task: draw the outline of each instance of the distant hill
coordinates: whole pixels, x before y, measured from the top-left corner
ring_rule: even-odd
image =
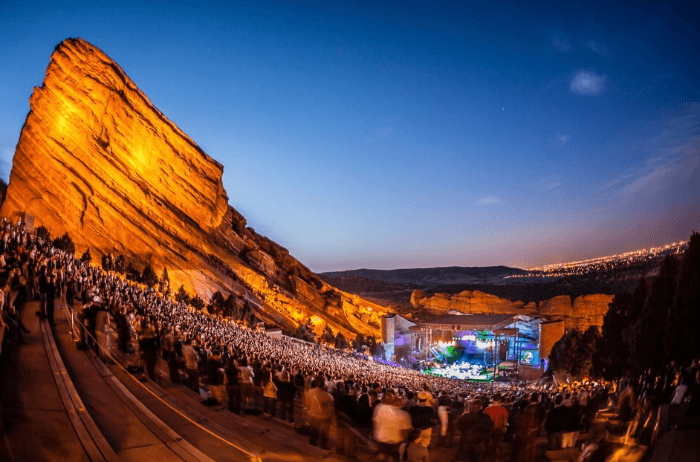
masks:
[[[657,273],[661,260],[668,254],[681,254],[686,246],[685,242],[582,262],[566,263],[527,270],[505,266],[424,268],[385,270],[363,269],[323,273],[318,275],[327,282],[347,292],[357,294],[376,303],[391,307],[401,313],[413,312],[410,301],[413,289],[420,289],[429,295],[438,293],[456,294],[465,290],[477,290],[511,301],[537,302],[550,299],[559,295],[569,295],[573,297],[590,294],[611,294],[634,289],[642,277],[651,277]]]
[[[321,277],[327,280],[334,280],[351,277],[360,278],[394,284],[402,284],[416,288],[430,288],[447,285],[470,284],[505,284],[511,282],[505,277],[516,275],[520,276],[528,274],[526,270],[502,266],[480,267],[454,267],[422,268],[386,270],[365,269],[320,273]]]

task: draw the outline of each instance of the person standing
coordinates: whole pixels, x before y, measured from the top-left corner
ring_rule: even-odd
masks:
[[[192,340],[188,338],[183,347],[183,357],[188,378],[188,384],[191,389],[198,392],[199,379],[198,376],[198,368],[199,356],[192,345]]]
[[[143,330],[142,331],[143,333],[140,339],[140,348],[146,372],[149,378],[155,381],[156,378],[155,373],[155,369],[157,361],[157,356],[158,340],[154,325],[150,322],[142,326]]]
[[[263,374],[262,386],[263,390],[263,401],[264,405],[263,410],[264,414],[274,417],[275,415],[277,400],[278,389],[273,379],[272,371],[265,371]]]
[[[323,449],[330,449],[329,442],[329,434],[334,412],[334,404],[333,397],[323,389],[325,382],[323,378],[319,377],[311,383],[311,387],[307,393],[305,402],[312,431],[309,443],[314,446],[319,446]]]
[[[47,279],[45,289],[45,295],[46,317],[50,326],[54,326],[54,318],[55,304],[56,290],[55,281],[53,276],[49,276]]]
[[[417,444],[421,444],[427,448],[430,444],[432,436],[432,428],[438,420],[437,412],[435,410],[432,406],[428,404],[429,400],[432,400],[432,395],[426,391],[420,391],[417,395],[417,404],[411,407],[409,413],[411,417],[413,429],[414,428],[421,430],[421,434]]]
[[[374,408],[373,423],[373,436],[378,445],[378,452],[377,456],[388,462],[394,462],[398,460],[400,446],[406,439],[408,433],[412,428],[411,415],[399,407],[404,403],[398,398],[396,398],[392,392],[387,392],[382,401]]]
[[[248,365],[247,357],[243,357],[239,362],[239,381],[241,396],[242,400],[248,408],[253,408],[253,399],[255,391],[254,380],[254,372]]]
[[[491,419],[493,423],[493,432],[489,444],[489,450],[494,454],[496,454],[499,445],[503,439],[507,430],[508,412],[501,404],[502,396],[497,392],[492,398],[492,403],[484,410],[484,414],[488,415]]]
[[[536,445],[535,438],[540,425],[544,417],[544,412],[539,401],[539,394],[535,392],[530,396],[530,402],[523,410],[518,417],[516,424],[515,435],[513,449],[513,462],[534,462],[536,458]]]
[[[48,278],[46,272],[46,267],[43,265],[40,271],[39,284],[40,310],[36,313],[42,320],[46,318],[46,306],[47,294]]]
[[[105,361],[109,357],[110,353],[107,345],[109,338],[107,334],[107,327],[111,321],[109,313],[101,303],[97,305],[97,311],[95,317],[95,330],[97,343],[96,348],[98,356]]]
[[[570,425],[571,415],[569,408],[562,406],[563,398],[562,394],[557,394],[554,399],[554,407],[548,412],[544,422],[544,427],[547,433],[548,442],[548,446],[550,450],[560,449],[562,446],[562,432]]]
[[[228,397],[228,410],[236,413],[240,412],[241,392],[239,381],[239,370],[235,357],[231,356],[228,360],[224,369],[225,379],[225,386]]]
[[[296,391],[296,387],[291,382],[289,372],[284,369],[280,375],[280,379],[277,385],[278,389],[278,397],[280,404],[280,410],[281,418],[291,423],[294,423],[294,399]]]
[[[467,460],[471,462],[480,462],[484,455],[488,442],[491,437],[494,428],[493,423],[490,417],[482,412],[483,405],[481,400],[477,399],[471,399],[465,403],[465,412],[457,420],[456,425],[461,433],[457,460]]]

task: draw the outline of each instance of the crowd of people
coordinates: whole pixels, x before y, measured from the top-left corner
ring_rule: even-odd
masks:
[[[159,360],[166,366],[168,379],[204,394],[207,401],[220,403],[233,412],[257,411],[288,421],[309,434],[309,443],[328,449],[333,439],[338,451],[356,457],[358,439],[367,439],[376,449],[376,460],[430,461],[430,450],[436,447],[457,447],[456,459],[474,461],[491,460],[535,461],[538,437],[546,437],[546,447],[553,450],[575,446],[581,433],[591,435],[594,418],[599,409],[613,405],[625,424],[630,423],[635,437],[651,439],[652,414],[664,402],[698,404],[699,378],[697,363],[681,371],[673,364],[661,379],[648,372],[638,381],[626,379],[618,383],[536,384],[474,383],[450,378],[429,376],[418,371],[380,363],[366,357],[285,337],[273,337],[228,320],[207,314],[112,273],[78,260],[24,229],[24,225],[3,220],[0,224],[0,272],[8,281],[0,299],[2,314],[1,328],[9,332],[5,337],[20,339],[27,331],[16,311],[26,299],[40,299],[39,315],[53,325],[55,297],[63,297],[82,327],[79,348],[94,348],[106,362],[118,356],[128,358],[130,370],[156,380]],[[16,295],[12,303],[3,303],[11,292]],[[338,430],[332,440],[330,432],[334,425]],[[598,452],[605,450],[598,437]]]

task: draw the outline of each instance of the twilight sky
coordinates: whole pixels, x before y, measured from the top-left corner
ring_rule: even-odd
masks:
[[[605,255],[688,238],[700,225],[700,8],[687,0],[643,6],[610,2],[555,2],[541,7],[464,1],[378,4],[331,2],[294,3],[181,1],[143,2],[36,2],[1,0],[0,17],[0,176],[7,179],[33,87],[40,85],[53,48],[66,37],[83,37],[117,61],[153,103],[224,167],[224,184],[232,205],[247,217],[249,225],[281,244],[313,270],[504,265],[524,267]]]

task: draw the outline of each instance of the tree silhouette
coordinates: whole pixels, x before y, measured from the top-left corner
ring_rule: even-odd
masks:
[[[198,296],[200,295],[194,295],[190,300],[190,306],[192,306],[195,310],[200,311],[205,306],[205,302]]]
[[[36,237],[41,239],[45,242],[51,242],[51,235],[50,231],[44,226],[42,225],[37,228],[36,229]]]
[[[102,267],[105,271],[109,271],[113,269],[113,261],[111,253],[107,253],[109,254],[103,254],[101,259],[101,263]]]
[[[126,277],[127,279],[135,282],[139,282],[140,278],[140,273],[134,266],[130,261],[126,268]]]
[[[365,340],[364,336],[360,333],[358,333],[355,338],[353,342],[353,346],[356,351],[361,353],[365,345]]]
[[[325,343],[330,344],[334,343],[335,339],[335,335],[332,330],[332,329],[329,324],[326,324],[323,331],[321,338]]]
[[[627,369],[629,357],[629,347],[622,337],[622,331],[630,325],[628,313],[633,299],[631,292],[627,291],[615,295],[604,318],[601,336],[596,343],[595,353],[593,357],[593,366],[594,374],[609,379],[619,378]]]
[[[573,329],[566,333],[553,346],[549,358],[550,359],[549,366],[553,372],[561,372],[568,373],[575,376],[576,363],[579,359],[579,352],[581,348],[580,344],[582,340],[582,335],[579,330]]]
[[[167,267],[164,267],[160,278],[159,279],[159,284],[160,292],[164,294],[168,294],[170,287],[170,282],[169,275],[167,269]]]
[[[664,365],[664,349],[658,347],[657,341],[664,338],[667,314],[672,306],[676,289],[679,265],[678,258],[674,255],[667,255],[661,263],[658,275],[651,282],[648,295],[639,318],[630,330],[631,334],[628,341],[631,355],[631,364],[634,371],[639,373],[650,368],[661,371]]]
[[[339,331],[336,336],[335,338],[334,345],[336,349],[343,349],[347,348],[348,344],[348,343],[344,335]]]
[[[225,300],[222,293],[220,291],[216,291],[211,297],[208,310],[213,314],[222,313],[224,308]]]
[[[189,294],[185,290],[183,285],[181,285],[178,290],[178,291],[175,296],[176,301],[179,302],[184,302],[187,304],[191,303],[190,302],[190,298]]]
[[[313,324],[310,319],[308,319],[304,324],[300,324],[292,335],[294,337],[303,340],[311,342],[315,342],[315,335],[313,331]]]
[[[144,268],[141,277],[141,282],[147,286],[151,288],[155,286],[158,282],[158,277],[150,263],[148,263]]]
[[[229,295],[224,302],[222,313],[223,316],[228,318],[233,316],[236,304],[236,298],[232,295],[234,294],[229,294]]]
[[[75,246],[71,238],[68,233],[65,233],[60,237],[55,238],[53,242],[53,246],[58,249],[62,250],[69,253],[73,255],[75,254]]]
[[[700,335],[698,326],[700,321],[700,233],[694,231],[690,238],[688,247],[681,260],[677,285],[673,302],[667,314],[664,341],[665,352],[668,359],[674,360],[680,364],[688,364],[693,359],[699,357],[700,347]]]
[[[119,254],[114,260],[113,268],[115,272],[120,273],[118,274],[123,274],[126,272],[125,257],[121,254]]]
[[[85,252],[83,254],[80,259],[83,263],[88,263],[88,264],[92,261],[92,257],[90,253],[90,249],[88,247]]]

